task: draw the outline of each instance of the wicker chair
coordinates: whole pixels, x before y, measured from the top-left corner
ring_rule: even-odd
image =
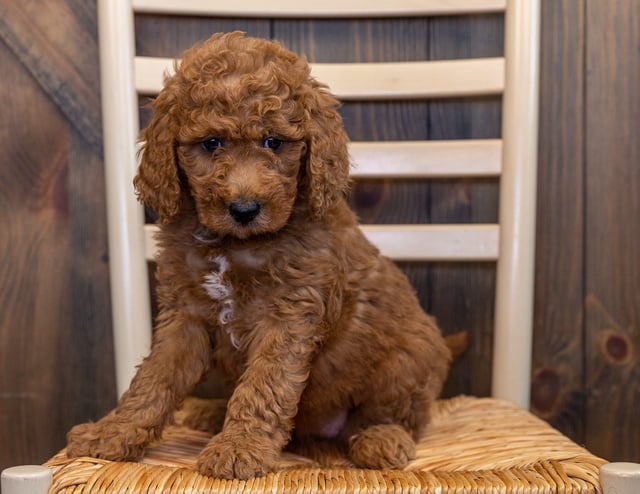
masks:
[[[362,227],[384,253],[398,260],[498,260],[492,398],[459,397],[440,401],[434,406],[432,423],[418,445],[416,458],[403,472],[354,469],[345,458],[330,450],[310,451],[304,456],[284,453],[278,471],[249,481],[229,481],[200,476],[193,468],[195,458],[209,436],[179,425],[168,427],[161,441],[149,448],[141,463],[121,463],[89,458],[68,459],[62,451],[41,467],[17,467],[3,472],[3,492],[107,493],[302,492],[559,493],[601,492],[600,467],[604,491],[618,494],[640,492],[638,465],[609,464],[580,447],[528,412],[532,320],[534,224],[536,181],[539,4],[534,0],[426,0],[422,1],[326,0],[308,8],[297,0],[273,0],[269,2],[238,0],[217,6],[204,0],[133,0],[133,10],[127,0],[99,0],[106,170],[109,199],[109,230],[118,392],[123,393],[131,379],[136,365],[149,350],[151,329],[150,311],[139,311],[149,300],[146,260],[153,257],[152,227],[145,226],[142,212],[130,188],[136,167],[137,93],[152,94],[161,89],[163,71],[171,68],[171,61],[134,57],[133,11],[247,17],[259,16],[324,17],[349,16],[420,16],[505,11],[505,56],[500,58],[392,64],[316,64],[313,73],[343,99],[423,98],[502,94],[503,132],[501,140],[353,143],[351,150],[359,176],[387,177],[500,176],[500,225],[391,225]]]

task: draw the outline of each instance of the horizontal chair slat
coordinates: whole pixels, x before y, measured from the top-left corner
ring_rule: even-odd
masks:
[[[485,177],[500,176],[502,167],[502,141],[497,139],[463,140],[403,141],[390,141],[370,142],[358,141],[349,143],[349,152],[352,164],[350,175],[355,178],[443,178],[466,177]]]
[[[397,261],[447,261],[496,260],[498,253],[498,238],[499,229],[498,225],[470,225],[362,225],[364,234],[385,255]]]
[[[133,8],[138,13],[155,13],[179,15],[193,15],[227,17],[313,18],[320,17],[328,18],[341,17],[396,17],[487,13],[504,11],[506,0],[378,0],[324,0],[320,2],[301,2],[297,0],[274,0],[266,2],[262,0],[235,0],[231,2],[216,2],[209,0],[133,0]]]
[[[329,85],[332,92],[341,99],[348,100],[407,99],[447,97],[455,97],[502,94],[504,86],[504,59],[499,57],[456,60],[447,60],[416,62],[312,64],[312,74],[319,80]],[[151,95],[156,94],[162,89],[165,73],[170,74],[174,72],[173,59],[162,58],[136,57],[135,62],[136,89],[141,94]]]
[[[353,164],[351,174],[355,178],[417,178],[471,176],[498,176],[501,172],[502,141],[498,139],[484,139],[480,140],[451,140],[372,142],[353,142],[348,145]]]
[[[467,261],[477,260],[482,261],[497,260],[499,228],[496,224],[467,224],[465,225],[363,225],[362,229],[366,237],[381,250],[383,254],[397,261],[446,261],[450,260]],[[154,237],[157,228],[153,225],[145,225],[145,249],[147,260],[154,260],[157,250],[157,244]]]
[[[500,58],[478,58],[474,59],[410,62],[312,64],[312,73],[317,79],[329,85],[332,92],[342,99],[351,100],[404,99],[454,97],[501,94],[504,87],[504,60]]]

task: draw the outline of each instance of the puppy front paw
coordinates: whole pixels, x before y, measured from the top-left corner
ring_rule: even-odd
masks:
[[[223,432],[213,438],[200,454],[198,458],[197,468],[201,474],[217,478],[230,479],[234,478],[245,480],[250,478],[263,476],[273,470],[279,457],[279,451],[274,449],[271,443],[263,437],[249,436],[245,434],[235,434]]]
[[[141,458],[145,448],[150,440],[149,433],[142,429],[115,420],[112,414],[95,423],[86,423],[75,426],[67,433],[67,442],[66,453],[69,458],[87,456],[116,461],[133,461]]]

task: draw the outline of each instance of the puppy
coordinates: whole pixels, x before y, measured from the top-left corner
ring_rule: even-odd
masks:
[[[353,464],[367,468],[402,468],[414,457],[415,440],[429,421],[429,407],[440,392],[451,356],[434,320],[423,311],[406,277],[364,237],[344,197],[350,183],[347,138],[337,109],[339,104],[326,87],[311,77],[307,62],[276,43],[235,33],[217,35],[187,51],[153,104],[154,116],[142,135],[141,164],[134,183],[141,200],[159,214],[157,273],[160,310],[150,351],[116,409],[98,422],[78,425],[68,433],[68,456],[88,455],[115,460],[137,460],[149,443],[158,437],[184,399],[210,369],[216,369],[233,388],[223,419],[210,421],[217,433],[199,455],[198,470],[208,476],[245,479],[272,471],[284,447],[291,441],[326,438],[343,446]]]

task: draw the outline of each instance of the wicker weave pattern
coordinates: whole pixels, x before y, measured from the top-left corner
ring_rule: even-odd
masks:
[[[403,471],[380,471],[351,468],[347,460],[332,450],[309,452],[316,459],[289,453],[283,454],[279,471],[267,476],[247,481],[228,481],[203,477],[192,469],[197,454],[208,440],[208,435],[180,427],[168,427],[162,442],[149,448],[143,463],[120,463],[88,458],[68,460],[62,451],[47,463],[54,471],[54,483],[50,492],[61,493],[191,493],[326,492],[330,493],[419,492],[448,494],[453,493],[516,493],[520,494],[585,493],[599,493],[598,468],[605,461],[594,456],[527,412],[505,402],[487,398],[459,397],[441,401],[434,407],[432,423],[418,446],[416,459]]]

